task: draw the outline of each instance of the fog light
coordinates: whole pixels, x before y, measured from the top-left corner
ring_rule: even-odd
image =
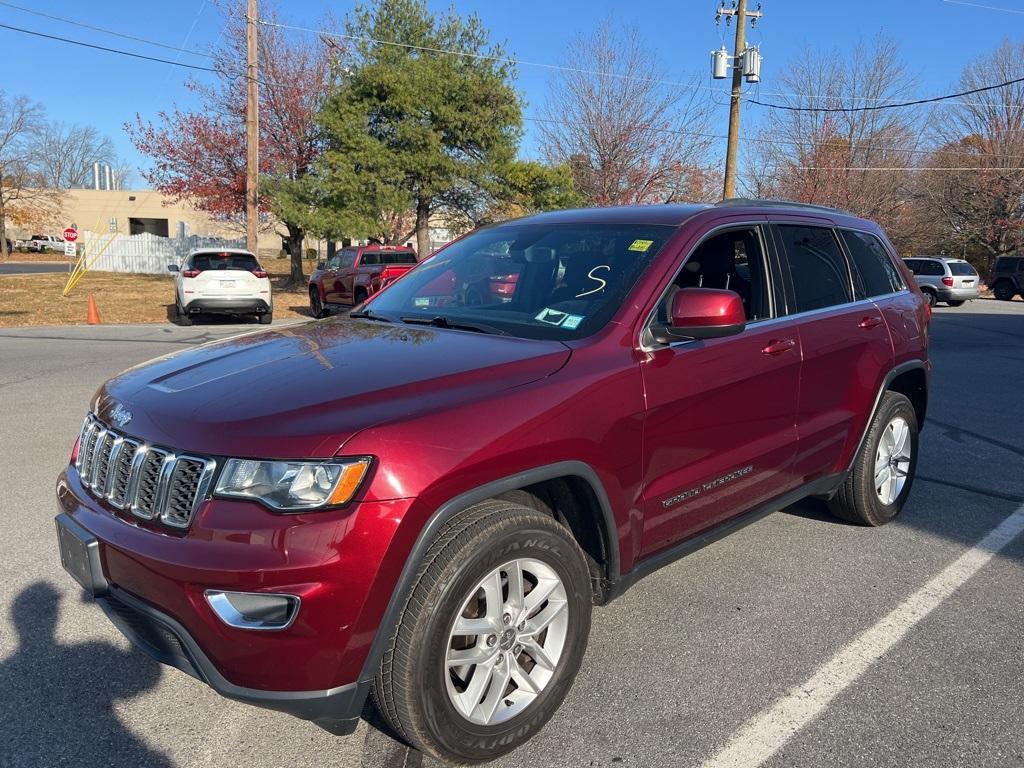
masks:
[[[287,594],[237,592],[214,590],[206,590],[205,595],[207,601],[218,617],[229,626],[241,629],[264,630],[278,630],[285,629],[291,625],[297,615],[300,605],[300,597]]]

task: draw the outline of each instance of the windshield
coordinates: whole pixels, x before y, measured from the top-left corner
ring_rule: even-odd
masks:
[[[577,339],[593,334],[608,322],[646,267],[677,228],[669,226],[638,224],[554,224],[521,222],[485,228],[468,235],[422,263],[369,303],[370,311],[382,319],[427,322],[439,325],[485,325],[502,333],[534,339]]]

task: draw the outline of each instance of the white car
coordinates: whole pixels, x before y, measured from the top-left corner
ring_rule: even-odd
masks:
[[[272,292],[269,276],[252,253],[242,249],[207,248],[192,250],[181,265],[170,264],[167,269],[176,274],[176,314],[180,325],[191,325],[193,316],[204,313],[239,315],[256,315],[261,324],[271,324],[273,311]]]

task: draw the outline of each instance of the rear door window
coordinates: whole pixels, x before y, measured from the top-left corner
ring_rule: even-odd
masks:
[[[379,252],[363,252],[360,261],[360,266],[370,266],[379,265],[381,262]]]
[[[926,259],[921,261],[921,269],[918,274],[926,276],[945,276],[945,270],[942,263],[933,259]]]
[[[777,229],[781,237],[783,249],[789,269],[794,295],[794,312],[804,312],[852,302],[852,293],[849,268],[831,228],[811,226],[789,225],[778,225]]]
[[[872,234],[851,230],[839,230],[851,257],[851,269],[854,283],[855,297],[859,299],[886,295],[900,290],[905,286],[882,243]]]

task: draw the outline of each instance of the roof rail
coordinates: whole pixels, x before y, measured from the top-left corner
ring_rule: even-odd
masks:
[[[846,211],[838,208],[814,204],[786,200],[772,199],[728,198],[715,203],[715,207],[750,206],[793,208],[808,209],[848,215],[853,215]]]

